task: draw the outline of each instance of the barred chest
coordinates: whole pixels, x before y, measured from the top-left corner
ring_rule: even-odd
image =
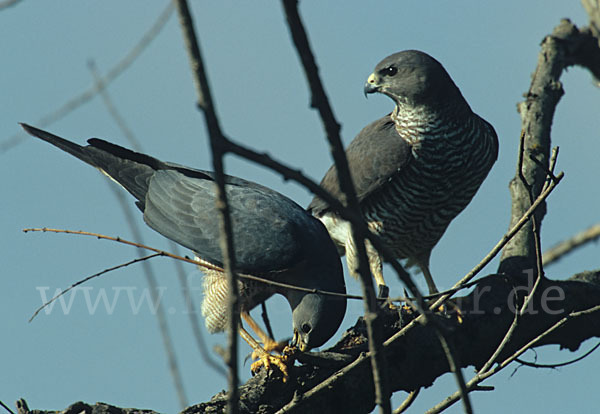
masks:
[[[433,196],[439,193],[445,198],[449,195],[460,195],[464,192],[475,192],[487,175],[496,158],[496,151],[494,147],[494,136],[483,121],[473,113],[465,114],[451,113],[445,117],[414,108],[396,108],[391,116],[395,123],[397,132],[412,147],[412,158],[404,174],[400,173],[398,177],[403,184],[408,185],[412,181],[421,186]]]
[[[413,257],[430,250],[439,240],[449,224],[469,203],[487,175],[496,158],[495,135],[488,129],[488,125],[475,115],[443,118],[415,111],[408,113],[398,113],[397,107],[392,116],[398,132],[412,147],[412,159],[390,180],[388,184],[365,205],[363,211],[371,228],[378,233],[392,246],[406,257]]]

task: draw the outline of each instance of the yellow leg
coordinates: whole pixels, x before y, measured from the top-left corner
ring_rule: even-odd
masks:
[[[241,312],[241,317],[248,325],[259,337],[263,344],[262,348],[268,352],[275,351],[281,353],[288,343],[283,342],[279,343],[274,340],[268,336],[256,322],[249,314],[248,312]]]
[[[251,365],[251,371],[255,373],[263,366],[269,371],[274,365],[283,373],[283,382],[286,382],[288,377],[288,364],[293,361],[289,354],[282,352],[287,344],[281,344],[268,337],[264,332],[247,312],[241,312],[241,316],[256,334],[260,337],[264,344],[262,347],[241,325],[239,329],[240,336],[248,343],[253,350],[252,358],[258,360]],[[270,351],[276,351],[283,354],[280,356],[270,354]]]
[[[429,294],[432,295],[439,293],[439,291],[436,286],[434,282],[428,266],[419,264],[422,271],[429,289]],[[462,313],[460,309],[452,300],[448,300],[445,305],[440,306],[439,311],[445,313],[448,311],[447,307],[452,308],[456,313],[459,323],[462,323],[463,319]],[[435,301],[435,299],[432,300]]]
[[[372,245],[369,241],[366,241],[365,245],[369,263],[369,267],[373,278],[374,278],[378,288],[378,292],[377,294],[379,297],[386,298],[389,296],[389,289],[386,284],[384,280],[382,267],[383,269],[382,259],[379,253]]]
[[[430,273],[428,265],[420,264],[419,265],[419,266],[422,271],[426,281],[429,290],[429,294],[431,295],[439,293],[439,291],[436,286],[433,280],[431,273]]]

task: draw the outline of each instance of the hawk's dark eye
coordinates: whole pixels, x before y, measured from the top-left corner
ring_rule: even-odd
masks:
[[[312,329],[310,325],[308,323],[304,323],[301,328],[304,333],[308,334],[311,330]]]
[[[392,66],[391,66],[385,69],[385,75],[390,76],[394,76],[397,72],[397,68]]]

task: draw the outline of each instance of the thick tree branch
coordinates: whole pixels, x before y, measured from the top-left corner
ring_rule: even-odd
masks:
[[[512,201],[511,228],[531,205],[530,193],[520,178],[520,173],[525,178],[534,197],[542,191],[546,178],[551,145],[550,130],[556,107],[564,92],[560,82],[560,78],[565,69],[574,65],[579,65],[588,69],[596,78],[600,78],[600,50],[598,42],[589,28],[579,29],[567,20],[562,20],[552,33],[543,40],[536,70],[533,75],[530,89],[526,94],[526,100],[517,106],[522,119],[522,129],[524,136],[524,154],[522,166],[510,183],[510,189]],[[536,253],[534,239],[534,234],[531,224],[526,226],[508,243],[503,252],[499,271],[505,272],[536,268]],[[534,214],[539,233],[545,212],[545,205]]]
[[[100,402],[92,405],[79,401],[74,403],[65,409],[60,411],[54,411],[30,410],[25,400],[21,399],[16,402],[18,414],[68,414],[158,414],[157,412],[148,409],[126,408],[122,408]]]
[[[303,398],[303,393],[337,372],[351,360],[360,361],[368,349],[365,323],[362,317],[335,346],[325,352],[307,354],[301,361],[310,360],[310,364],[293,367],[289,381],[285,384],[275,378],[270,378],[264,370],[240,387],[240,413],[273,413],[287,405],[285,412],[354,413],[368,413],[376,406],[371,371],[368,364],[360,364],[323,392],[309,399]],[[529,311],[523,314],[510,342],[504,348],[497,361],[506,361],[535,339],[541,336],[532,346],[555,344],[572,351],[576,351],[584,340],[593,337],[600,337],[600,312],[586,312],[600,305],[600,270],[576,275],[565,281],[542,280],[529,307]],[[463,322],[459,324],[455,317],[440,317],[447,330],[446,337],[456,351],[461,367],[482,367],[499,344],[514,319],[514,311],[521,306],[534,281],[528,275],[516,274],[484,279],[469,296],[454,299],[463,314]],[[444,351],[440,345],[435,329],[430,325],[417,325],[396,341],[384,347],[389,373],[389,386],[392,391],[410,391],[432,385],[436,378],[450,370]],[[207,402],[188,407],[182,414],[212,413],[225,412],[227,393],[222,391]],[[413,316],[404,311],[383,313],[384,334],[389,337],[408,323]],[[132,414],[115,408],[112,414]],[[470,382],[466,384],[470,389],[476,385]],[[488,374],[499,368],[491,368]]]
[[[374,406],[374,394],[368,365],[363,364],[332,385],[326,392],[306,400],[301,394],[315,383],[337,371],[334,361],[345,361],[342,357],[327,359],[332,366],[302,366],[295,369],[289,389],[270,380],[262,374],[250,380],[241,390],[242,403],[248,405],[248,412],[257,411],[274,412],[282,402],[289,401],[285,412],[370,412]],[[449,332],[448,339],[456,350],[462,367],[472,366],[481,367],[497,347],[514,318],[514,310],[519,308],[534,281],[523,275],[488,279],[477,287],[471,295],[456,299],[464,315],[464,323],[459,323],[453,318],[443,320]],[[523,314],[511,340],[498,357],[501,362],[549,328],[571,313],[589,309],[600,304],[600,272],[573,276],[569,281],[542,281],[530,306],[530,311]],[[436,378],[450,369],[434,328],[430,326],[417,326],[385,349],[391,389],[409,391],[432,384]],[[566,321],[562,326],[544,337],[534,345],[556,344],[575,351],[585,339],[600,335],[600,313],[596,312]],[[345,335],[341,341],[328,351],[361,358],[361,352],[367,351],[365,323],[360,319]],[[207,403],[185,409],[186,414],[207,412],[218,407],[224,396],[220,394]],[[405,324],[396,314],[390,313],[385,316],[384,326],[388,335]]]

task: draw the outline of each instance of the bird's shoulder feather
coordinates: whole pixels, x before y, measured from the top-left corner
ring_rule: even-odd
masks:
[[[305,258],[305,243],[311,242],[303,239],[312,237],[314,232],[324,232],[318,228],[319,223],[311,217],[299,206],[291,200],[268,188],[234,177],[227,177],[226,191],[232,224],[236,267],[240,272],[250,274],[262,274],[284,270],[293,266]],[[223,258],[220,246],[219,214],[216,207],[216,186],[213,180],[187,176],[181,171],[173,169],[157,170],[151,178],[145,202],[144,219],[151,228],[174,241],[194,251],[204,260],[221,267],[223,266]],[[205,172],[209,177],[213,173]]]
[[[411,158],[411,147],[397,132],[393,121],[388,114],[363,128],[346,149],[346,154],[351,174],[359,202],[364,200],[379,189],[405,166]],[[337,169],[333,165],[327,172],[320,185],[338,199],[342,199],[342,193],[339,187]],[[328,209],[328,204],[315,196],[308,208],[314,214],[319,215]]]

